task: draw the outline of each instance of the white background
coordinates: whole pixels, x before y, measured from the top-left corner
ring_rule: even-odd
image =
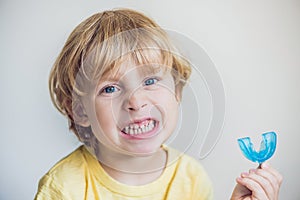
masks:
[[[39,179],[52,165],[79,145],[75,137],[68,130],[66,119],[55,110],[50,100],[47,83],[49,72],[54,61],[69,34],[79,22],[96,12],[117,7],[134,8],[155,19],[161,26],[175,30],[192,38],[203,47],[214,62],[223,80],[226,96],[226,118],[222,136],[214,150],[207,158],[201,161],[208,171],[214,184],[215,192],[215,199],[228,199],[235,184],[235,178],[243,171],[257,166],[244,158],[238,148],[236,138],[248,136],[260,139],[260,134],[272,130],[278,132],[278,147],[274,157],[269,161],[285,176],[279,199],[291,200],[300,199],[299,183],[300,149],[300,93],[300,1],[287,0],[283,1],[233,0],[224,1],[168,0],[112,0],[108,1],[60,0],[44,1],[30,0],[24,1],[0,0],[0,70],[1,112],[0,118],[1,128],[0,153],[1,165],[0,188],[0,199],[33,199]]]

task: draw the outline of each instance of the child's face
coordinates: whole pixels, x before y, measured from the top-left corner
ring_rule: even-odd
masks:
[[[130,61],[126,61],[121,64],[120,69],[116,74],[112,75],[108,72],[101,78],[92,95],[84,98],[83,102],[90,125],[96,138],[103,144],[111,149],[128,154],[150,154],[156,152],[172,133],[177,125],[179,98],[176,97],[174,81],[170,71],[159,70],[157,73],[152,70],[144,70],[149,69],[149,65],[141,66],[137,66]]]

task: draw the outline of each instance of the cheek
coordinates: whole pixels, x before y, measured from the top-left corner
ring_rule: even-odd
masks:
[[[112,108],[111,103],[106,103],[100,102],[102,103],[96,102],[95,105],[95,111],[96,119],[93,120],[93,124],[92,124],[94,127],[96,132],[99,133],[97,132],[103,133],[101,132],[106,132],[111,129],[112,125],[114,121],[113,119]]]
[[[101,128],[102,132],[110,131],[115,130],[116,126],[118,126],[118,120],[120,117],[121,111],[120,113],[121,106],[120,108],[121,104],[120,101],[116,100],[109,101],[99,100],[95,105],[95,109],[97,118],[97,122],[96,122]]]
[[[152,96],[155,98],[153,98],[156,103],[157,106],[158,104],[163,115],[166,119],[164,119],[166,122],[170,120],[174,121],[175,120],[176,122],[178,115],[178,110],[179,104],[174,94],[168,91],[164,91],[160,92],[155,95]]]
[[[169,123],[177,123],[178,117],[178,104],[176,100],[174,100],[168,104],[167,115]]]
[[[166,137],[170,137],[174,132],[176,128],[178,121],[178,115],[179,113],[178,108],[178,104],[176,100],[172,99],[171,98],[168,102],[168,103],[165,108],[165,111],[163,121],[163,128],[166,134]]]
[[[160,101],[162,105],[165,105],[167,109],[168,108],[173,109],[171,108],[176,108],[178,107],[178,103],[175,93],[172,92],[172,91],[165,89],[165,90],[158,92],[156,96],[157,101]]]

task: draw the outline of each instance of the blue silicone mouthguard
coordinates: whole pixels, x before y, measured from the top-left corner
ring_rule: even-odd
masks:
[[[238,139],[238,143],[241,150],[246,158],[254,162],[258,162],[260,164],[269,159],[274,154],[276,147],[277,137],[275,132],[269,132],[262,134],[262,136],[263,140],[261,141],[260,150],[258,151],[256,151],[253,149],[253,145],[249,137],[242,138]]]

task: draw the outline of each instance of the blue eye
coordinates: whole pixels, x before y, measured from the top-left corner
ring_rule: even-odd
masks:
[[[147,86],[155,84],[158,80],[155,78],[148,78],[150,79],[145,80],[144,84]]]
[[[119,90],[114,86],[107,86],[109,87],[105,87],[103,90],[104,93],[113,93]]]

